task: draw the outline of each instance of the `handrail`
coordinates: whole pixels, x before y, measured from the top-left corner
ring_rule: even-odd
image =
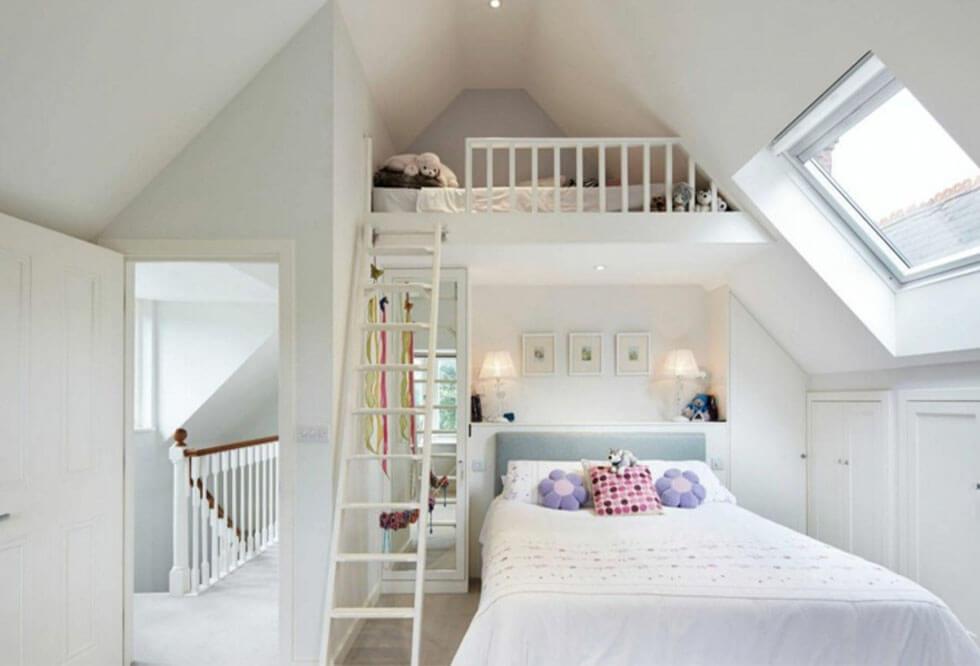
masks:
[[[278,435],[272,435],[260,438],[215,445],[208,447],[196,449],[187,448],[185,443],[187,435],[185,429],[178,429],[174,435],[175,445],[179,447],[184,447],[184,456],[190,458],[210,455],[279,441]]]

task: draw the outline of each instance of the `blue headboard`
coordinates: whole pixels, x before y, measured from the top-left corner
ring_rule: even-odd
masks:
[[[630,449],[640,460],[706,460],[706,444],[704,433],[580,432],[498,432],[496,436],[495,465],[495,495],[499,495],[502,489],[500,476],[505,474],[509,460],[576,460],[583,459],[604,460],[610,448]]]

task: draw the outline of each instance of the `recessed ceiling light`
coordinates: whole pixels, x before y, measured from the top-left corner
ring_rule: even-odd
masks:
[[[606,267],[605,265],[600,264],[594,266],[594,270],[597,271],[603,271],[607,268]]]
[[[501,7],[501,0],[490,0],[488,5],[492,8],[496,9]]]

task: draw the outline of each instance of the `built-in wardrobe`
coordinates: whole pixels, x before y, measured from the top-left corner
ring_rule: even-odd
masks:
[[[971,632],[980,631],[980,389],[931,389],[894,391],[812,392],[807,396],[807,531],[811,536],[865,558],[886,565],[911,578],[942,598]]]

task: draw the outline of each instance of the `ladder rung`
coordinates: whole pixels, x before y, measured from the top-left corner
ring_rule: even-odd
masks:
[[[388,454],[382,457],[386,460],[422,460],[422,454]],[[348,457],[348,460],[365,460],[380,461],[382,456],[374,454],[356,454]]]
[[[417,502],[349,502],[343,504],[341,508],[353,510],[387,509],[398,510],[408,510],[421,509],[422,505]]]
[[[362,372],[395,371],[427,372],[427,368],[424,366],[408,364],[367,364],[358,367],[358,371]]]
[[[413,607],[339,607],[331,610],[330,617],[337,619],[411,619],[415,618],[415,612]]]
[[[381,323],[367,323],[362,325],[363,330],[378,331],[425,331],[429,329],[429,325],[424,323],[402,323],[385,322]]]
[[[431,291],[432,287],[431,284],[418,282],[407,282],[405,283],[377,283],[370,285],[365,288],[365,293],[410,292],[424,291],[423,292]]]
[[[456,453],[438,453],[434,452],[430,454],[432,458],[456,458]]]
[[[359,408],[354,410],[354,415],[381,415],[392,414],[415,415],[424,415],[427,410],[420,408],[394,407],[386,407],[384,408]]]
[[[391,245],[389,246],[375,246],[368,249],[368,255],[373,257],[388,256],[425,256],[434,254],[432,246],[412,245]]]
[[[342,562],[374,562],[413,563],[418,561],[418,553],[343,553],[337,555],[337,561]]]
[[[430,524],[435,527],[451,527],[456,526],[456,521],[451,519],[447,519],[445,520],[434,520],[430,521]]]

